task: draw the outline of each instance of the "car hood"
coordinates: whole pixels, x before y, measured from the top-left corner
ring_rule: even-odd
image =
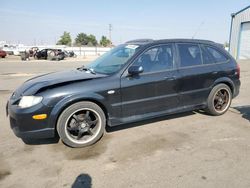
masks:
[[[23,83],[14,93],[14,97],[19,97],[23,95],[33,95],[44,89],[48,87],[55,87],[61,85],[65,85],[74,82],[89,80],[98,78],[103,77],[107,76],[106,75],[98,74],[92,74],[87,71],[79,70],[75,69],[75,70],[66,71],[49,73],[32,78]]]

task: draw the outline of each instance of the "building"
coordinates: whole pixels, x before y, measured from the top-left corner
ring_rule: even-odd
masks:
[[[237,59],[250,59],[250,6],[247,7],[241,10],[236,13],[232,14],[231,23],[230,36],[229,47],[229,51],[233,57],[235,57]]]

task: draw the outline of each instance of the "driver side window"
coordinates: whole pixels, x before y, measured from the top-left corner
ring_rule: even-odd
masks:
[[[143,67],[143,73],[155,72],[163,70],[173,69],[173,51],[171,43],[170,45],[165,45],[154,47],[148,50],[141,55],[139,57],[135,62],[134,65],[141,66]]]

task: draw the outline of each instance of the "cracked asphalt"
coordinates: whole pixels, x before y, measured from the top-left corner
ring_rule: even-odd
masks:
[[[86,60],[53,62],[43,61],[22,63],[18,60],[7,61],[1,58],[0,63],[0,187],[11,188],[17,187],[21,188],[32,187],[40,188],[49,187],[95,187],[99,188],[108,187],[182,187],[218,187],[222,188],[235,187],[250,187],[250,86],[250,61],[240,61],[242,86],[239,96],[233,102],[230,109],[225,115],[218,117],[209,116],[199,112],[189,112],[121,126],[109,129],[103,138],[96,144],[90,147],[78,149],[69,148],[57,140],[45,140],[35,142],[31,145],[26,145],[21,140],[14,136],[5,113],[5,106],[8,98],[16,87],[26,80],[39,74],[74,68],[86,63]]]

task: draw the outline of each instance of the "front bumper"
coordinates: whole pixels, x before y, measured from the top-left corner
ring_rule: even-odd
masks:
[[[11,105],[8,101],[6,108],[6,114],[9,115],[10,124],[11,128],[17,137],[22,138],[33,138],[37,139],[44,138],[51,138],[55,137],[55,128],[49,126],[49,116],[52,109],[52,108],[48,107],[41,103],[30,108],[25,109],[21,109],[16,105]],[[38,114],[47,114],[47,119],[41,120],[36,120],[32,118],[33,115],[37,115]]]

